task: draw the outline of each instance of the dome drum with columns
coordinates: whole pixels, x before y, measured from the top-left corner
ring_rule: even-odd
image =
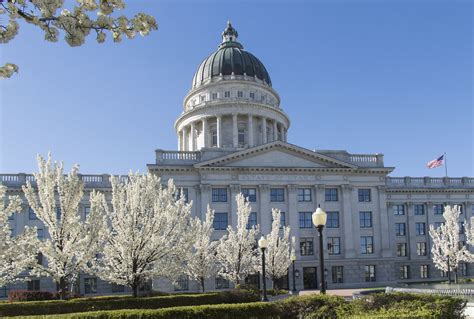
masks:
[[[178,147],[180,151],[194,151],[211,147],[231,149],[241,149],[259,145],[274,141],[286,141],[287,131],[290,125],[289,118],[280,107],[280,98],[271,85],[270,77],[264,65],[255,56],[244,50],[242,45],[237,41],[238,33],[229,22],[222,35],[223,39],[217,50],[201,63],[193,78],[192,89],[184,99],[183,112],[176,122],[175,127],[178,137]]]

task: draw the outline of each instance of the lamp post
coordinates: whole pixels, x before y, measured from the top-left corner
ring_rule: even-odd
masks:
[[[296,255],[293,253],[292,253],[290,258],[292,263],[292,269],[293,287],[292,292],[296,292],[296,280],[295,267]]]
[[[258,244],[262,252],[262,277],[263,289],[263,293],[261,301],[268,301],[266,289],[265,270],[265,251],[267,247],[268,243],[266,239],[262,236],[258,242]]]
[[[319,235],[319,239],[320,267],[320,279],[321,277],[320,291],[321,295],[326,293],[325,280],[324,265],[323,242],[323,236],[322,232],[327,220],[327,216],[326,212],[318,206],[317,210],[312,214],[312,221],[318,231]]]

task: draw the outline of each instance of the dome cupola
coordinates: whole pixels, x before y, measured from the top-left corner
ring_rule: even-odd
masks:
[[[220,80],[229,77],[236,79],[247,80],[259,82],[271,87],[271,79],[264,65],[257,57],[245,50],[241,44],[237,42],[238,32],[229,21],[226,28],[222,33],[222,43],[218,46],[218,50],[202,61],[197,70],[193,78],[192,87],[194,89],[204,84],[210,83],[216,78]]]

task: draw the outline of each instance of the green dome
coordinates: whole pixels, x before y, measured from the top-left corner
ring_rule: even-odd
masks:
[[[238,34],[229,21],[227,27],[222,34],[223,38],[223,42],[219,45],[218,50],[202,61],[193,78],[192,84],[193,88],[197,87],[214,77],[222,75],[236,75],[254,77],[262,81],[271,87],[271,82],[270,77],[265,67],[260,60],[250,53],[244,50],[242,45],[236,41]]]

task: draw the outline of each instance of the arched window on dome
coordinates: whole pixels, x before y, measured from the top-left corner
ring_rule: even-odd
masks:
[[[268,125],[266,128],[266,133],[267,139],[266,137],[267,142],[270,142],[272,139],[273,141],[271,129]]]
[[[246,138],[247,128],[245,123],[239,123],[238,128],[238,147],[245,147],[246,142]]]

